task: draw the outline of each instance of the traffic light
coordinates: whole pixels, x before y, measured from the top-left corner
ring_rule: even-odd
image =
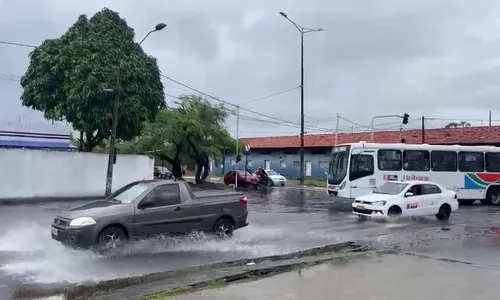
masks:
[[[241,160],[241,156],[239,153],[236,157],[236,162],[240,162]]]
[[[402,124],[406,125],[407,123],[408,125],[409,114],[405,113],[404,112]]]

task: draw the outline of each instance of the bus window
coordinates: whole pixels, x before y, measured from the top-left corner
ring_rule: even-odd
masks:
[[[457,172],[457,153],[454,151],[431,151],[431,167],[432,171],[439,172]]]
[[[403,166],[404,170],[411,171],[430,171],[430,155],[429,151],[425,150],[404,150],[403,153]]]
[[[402,168],[401,151],[399,150],[385,150],[380,149],[382,150],[378,150],[377,154],[378,158],[378,166],[379,170],[388,171],[400,171]]]
[[[500,172],[500,153],[485,153],[485,168],[487,172]]]
[[[460,151],[458,154],[458,166],[460,171],[465,172],[483,172],[484,170],[484,154],[481,152],[468,152]]]
[[[364,177],[369,176],[374,174],[374,160],[373,156],[369,155],[352,155],[351,158],[349,180],[353,181],[354,180]]]

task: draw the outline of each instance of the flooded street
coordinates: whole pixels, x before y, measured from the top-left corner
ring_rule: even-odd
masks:
[[[88,251],[69,249],[50,238],[50,224],[58,211],[80,203],[46,203],[42,205],[3,206],[0,213],[0,297],[21,282],[43,284],[67,282],[75,283],[125,277],[238,259],[281,254],[344,241],[363,240],[390,246],[406,241],[413,244],[409,248],[416,249],[419,244],[431,243],[437,239],[441,240],[453,235],[466,235],[467,231],[482,232],[500,219],[497,208],[474,206],[461,209],[444,224],[434,218],[403,219],[393,223],[361,222],[350,211],[350,202],[329,197],[324,192],[299,190],[295,188],[275,188],[263,193],[255,192],[249,193],[249,226],[235,232],[234,237],[224,241],[217,241],[209,235],[195,234],[186,237],[149,240],[132,243],[125,248],[123,254],[112,257],[103,257]],[[450,242],[448,253],[455,252],[457,257],[469,251],[476,253],[467,243],[453,246]],[[438,231],[441,236],[435,234],[429,242],[423,232],[427,229],[439,229],[445,225],[452,227],[451,231]]]

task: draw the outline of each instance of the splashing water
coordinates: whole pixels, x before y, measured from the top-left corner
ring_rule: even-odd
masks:
[[[64,246],[50,238],[50,228],[36,223],[20,222],[11,230],[6,230],[0,237],[0,271],[15,276],[21,276],[25,281],[41,283],[96,281],[128,276],[132,276],[228,260],[270,255],[281,254],[291,251],[285,245],[274,242],[281,240],[285,233],[283,229],[251,226],[236,231],[232,238],[221,241],[212,236],[201,233],[196,233],[183,237],[170,237],[138,241],[129,243],[117,257],[104,257],[89,251],[72,249]]]

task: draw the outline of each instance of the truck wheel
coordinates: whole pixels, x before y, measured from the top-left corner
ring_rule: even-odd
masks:
[[[98,250],[103,254],[111,252],[122,248],[125,242],[128,238],[126,232],[121,228],[117,226],[111,226],[103,229],[98,236],[97,241]]]
[[[451,209],[450,205],[446,204],[442,204],[440,208],[437,214],[436,213],[436,218],[439,220],[445,221],[449,219],[451,214]]]
[[[487,205],[494,205],[496,206],[500,205],[500,188],[498,187],[492,187],[490,188],[489,188],[486,195],[486,199],[482,200],[481,201],[482,204]]]
[[[459,205],[466,206],[470,206],[474,204],[475,200],[458,200]]]
[[[219,218],[215,223],[212,230],[219,237],[223,238],[232,236],[234,229],[234,225],[232,221],[228,218]]]

